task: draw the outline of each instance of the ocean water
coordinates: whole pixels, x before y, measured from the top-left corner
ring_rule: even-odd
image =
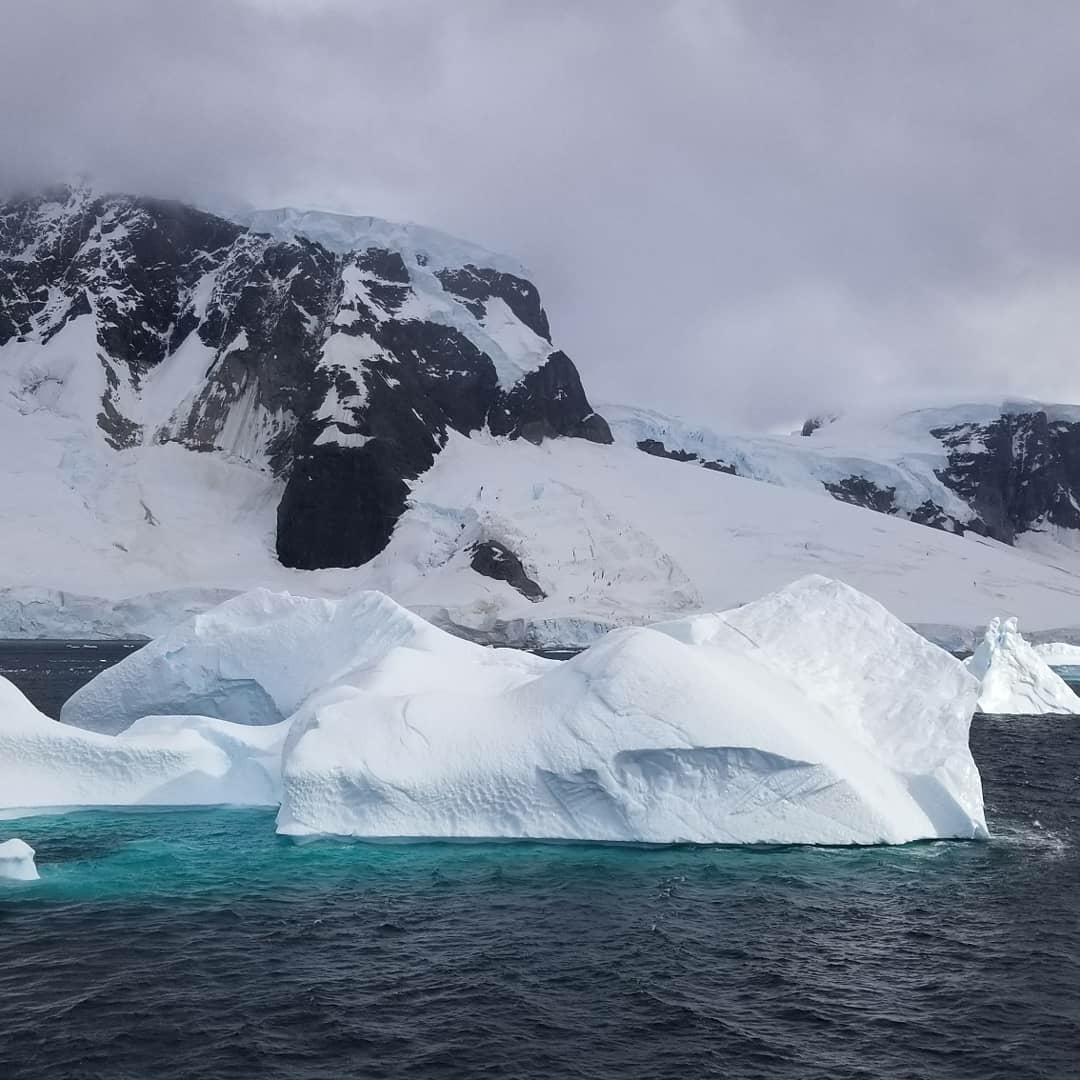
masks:
[[[59,716],[61,706],[72,693],[102,671],[118,662],[146,643],[140,640],[89,641],[83,640],[20,640],[0,639],[0,675],[14,683],[38,709],[55,718]]]
[[[984,778],[993,842],[916,844],[894,849],[631,847],[608,845],[293,842],[274,836],[271,812],[214,810],[77,813],[0,822],[0,838],[19,834],[37,848],[41,882],[0,887],[0,1080],[407,1077],[758,1078],[1072,1078],[1080,1072],[1080,720],[976,717],[971,738]]]

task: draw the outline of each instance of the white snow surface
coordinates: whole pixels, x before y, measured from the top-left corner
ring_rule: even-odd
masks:
[[[282,207],[273,209],[259,209],[227,213],[233,220],[257,232],[268,234],[278,240],[288,240],[301,236],[340,254],[375,247],[398,252],[405,258],[407,264],[420,260],[436,269],[471,264],[527,278],[529,273],[517,260],[488,250],[476,244],[423,225],[391,222],[382,218]]]
[[[983,713],[1035,715],[1080,713],[1080,700],[1033,646],[1021,636],[1016,618],[1001,619],[996,617],[989,624],[983,639],[972,656],[963,663],[980,682],[978,709]]]
[[[282,483],[252,462],[259,456],[240,436],[263,427],[241,424],[233,451],[201,453],[154,441],[151,430],[173,406],[183,380],[162,370],[160,384],[147,386],[147,439],[119,452],[105,445],[85,403],[97,410],[105,379],[86,317],[74,320],[46,344],[12,341],[0,349],[0,501],[17,509],[0,529],[0,632],[6,636],[155,636],[187,615],[256,586],[330,598],[375,588],[424,616],[490,640],[585,643],[612,626],[646,623],[698,611],[730,608],[813,571],[841,578],[880,601],[907,623],[934,624],[942,635],[962,637],[1006,609],[1033,629],[1068,628],[1080,624],[1080,548],[1044,538],[1038,549],[1016,548],[970,536],[960,538],[837,502],[823,494],[817,479],[785,486],[729,476],[646,455],[629,445],[601,446],[570,438],[542,444],[452,433],[434,466],[412,485],[411,501],[386,550],[364,567],[310,572],[284,568],[274,557],[274,536]],[[489,538],[513,549],[548,596],[537,604],[471,569],[470,547]],[[809,438],[790,437],[785,464],[843,427],[840,420]],[[333,424],[324,438],[364,439]],[[705,456],[724,456],[708,445]]]
[[[986,837],[979,777],[966,743],[977,685],[959,662],[900,623],[875,601],[836,581],[814,575],[736,611],[614,631],[565,664],[449,636],[378,593],[365,592],[334,601],[252,591],[194,618],[99,676],[65,706],[63,718],[73,739],[123,747],[138,739],[145,748],[183,738],[221,753],[229,768],[271,771],[271,755],[280,759],[280,833],[364,837],[531,838],[649,842],[899,843],[924,837]],[[184,761],[182,775],[222,774],[222,768]],[[147,710],[168,710],[170,718],[130,720]],[[216,710],[217,720],[174,714]],[[258,786],[246,778],[243,800]],[[186,802],[196,799],[180,780]]]
[[[0,880],[27,881],[39,880],[39,875],[35,863],[35,850],[22,839],[14,838],[0,843]]]

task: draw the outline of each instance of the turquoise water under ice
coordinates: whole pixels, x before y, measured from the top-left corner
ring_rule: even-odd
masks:
[[[202,1078],[474,1077],[841,1078],[1070,1078],[1080,1072],[1080,721],[1063,718],[975,718],[972,746],[984,776],[993,842],[920,844],[894,849],[635,847],[522,843],[300,844],[275,836],[271,811],[204,810],[76,813],[0,822],[0,837],[21,836],[37,848],[41,882],[0,885],[0,1080],[198,1080]]]

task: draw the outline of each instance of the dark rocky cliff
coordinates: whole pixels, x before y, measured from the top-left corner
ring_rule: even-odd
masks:
[[[100,369],[100,400],[91,403],[102,438],[118,452],[146,442],[177,442],[193,450],[223,453],[271,470],[286,482],[278,512],[277,551],[284,564],[305,568],[360,565],[383,549],[407,503],[408,482],[430,468],[452,429],[465,435],[483,429],[511,438],[573,437],[610,443],[608,425],[591,407],[572,360],[552,345],[548,320],[535,287],[522,277],[473,262],[431,265],[426,255],[373,244],[342,252],[301,237],[275,238],[179,203],[63,187],[0,204],[0,346],[11,340],[47,345],[77,319],[92,319],[94,344],[78,362]],[[162,371],[183,361],[192,378],[162,407]],[[505,349],[496,330],[510,318],[520,325]]]

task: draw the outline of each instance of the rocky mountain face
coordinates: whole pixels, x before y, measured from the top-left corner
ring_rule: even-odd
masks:
[[[967,527],[1011,544],[1018,534],[1047,525],[1068,529],[1080,529],[1080,421],[1050,416],[1044,409],[1008,413],[986,424],[966,423],[935,429],[930,433],[947,449],[948,465],[939,471],[939,478],[970,506],[974,514]]]
[[[910,412],[871,423],[853,418],[824,417],[808,419],[796,436],[725,435],[646,411],[613,406],[607,411],[618,441],[648,453],[775,484],[825,492],[840,501],[958,534],[969,532],[1012,544],[1025,532],[1080,528],[1080,407],[1007,402],[999,406],[966,406]]]
[[[368,222],[337,243],[241,224],[178,203],[64,187],[0,204],[0,356],[21,411],[47,410],[82,419],[89,430],[118,452],[146,443],[177,443],[195,451],[218,452],[269,470],[286,482],[277,517],[277,555],[286,566],[309,568],[362,565],[384,548],[406,504],[410,482],[431,467],[452,429],[467,435],[479,431],[532,441],[563,436],[610,443],[608,423],[591,408],[572,360],[553,346],[547,317],[534,285],[499,260],[438,234]]]

